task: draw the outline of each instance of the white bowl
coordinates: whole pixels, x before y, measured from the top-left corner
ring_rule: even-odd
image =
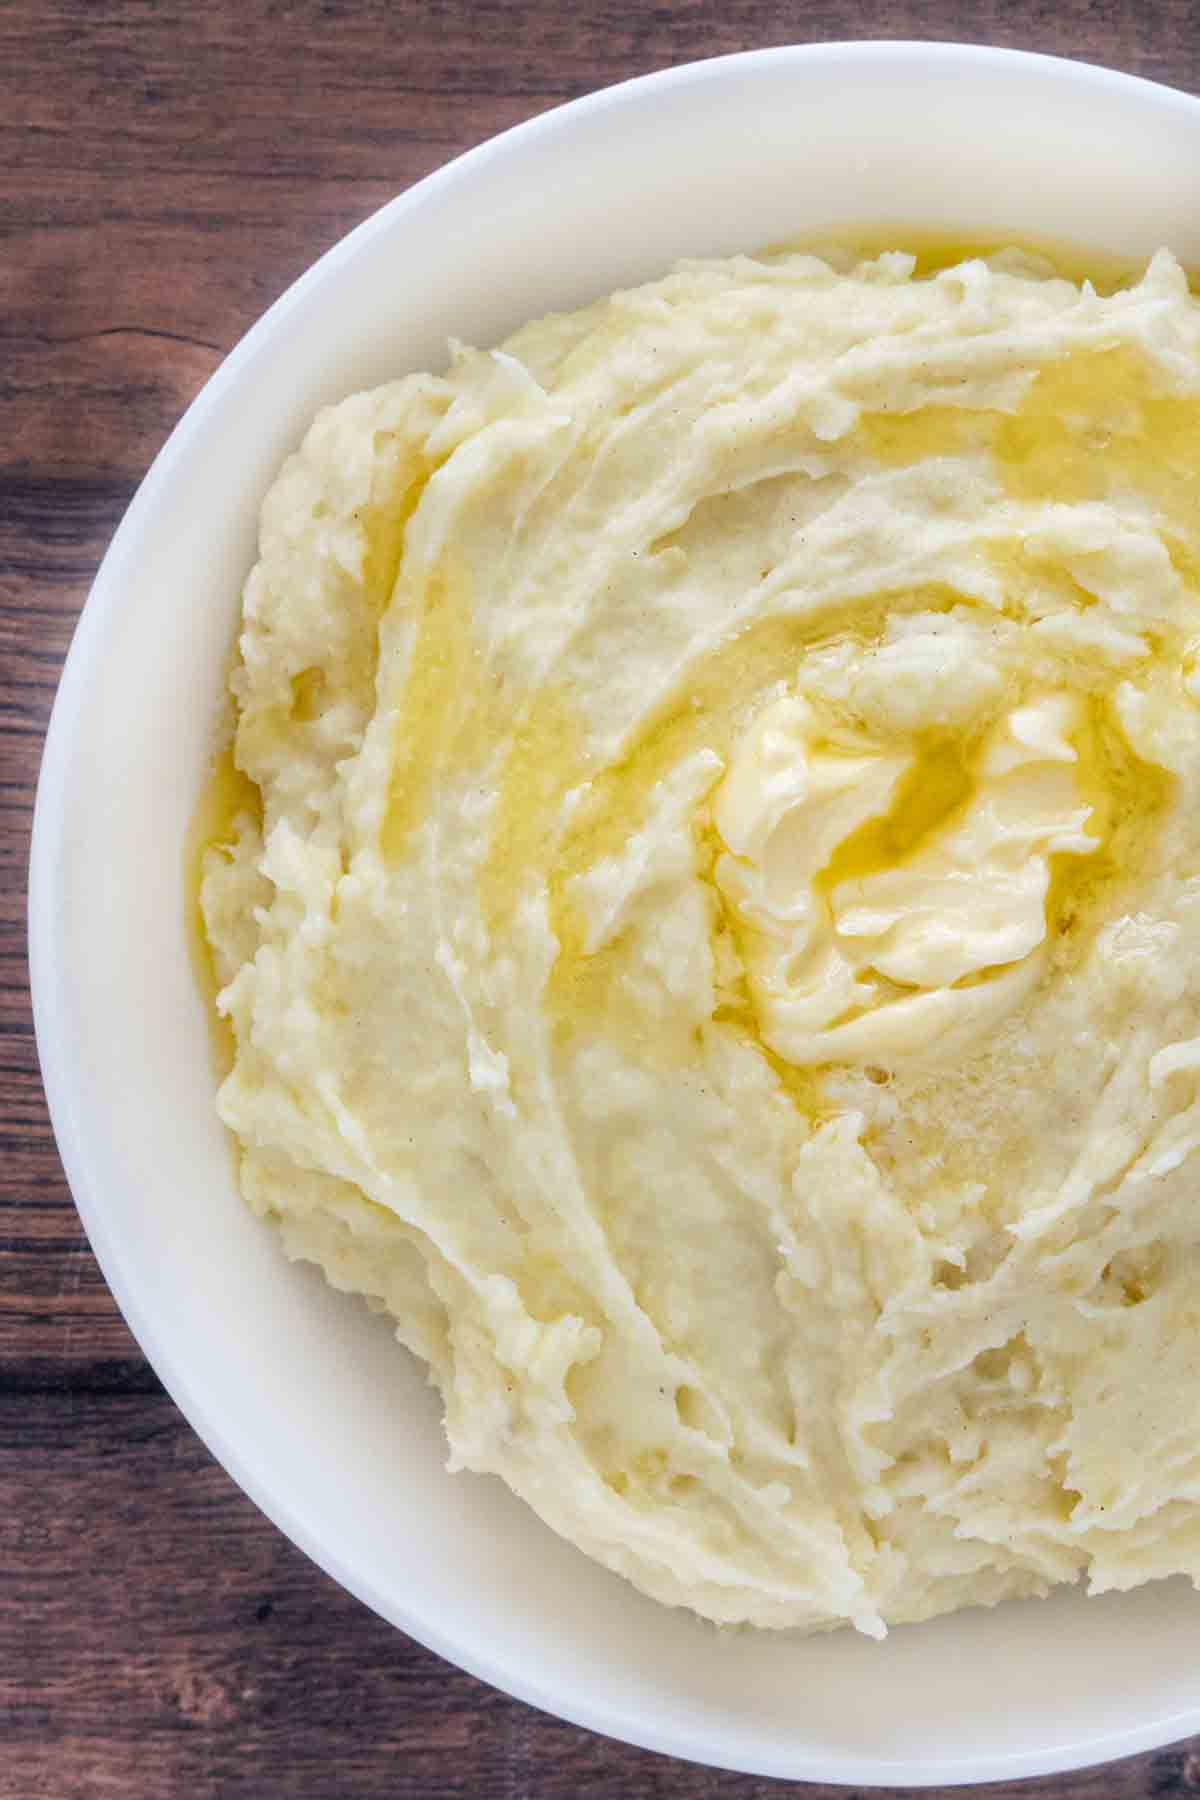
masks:
[[[487,345],[528,317],[655,274],[680,253],[734,251],[836,223],[880,221],[1057,236],[1138,255],[1164,243],[1200,264],[1200,101],[1113,73],[1045,58],[947,45],[868,43],[787,48],[692,65],[596,94],[511,131],[430,177],[354,231],[287,293],[228,358],[166,444],[118,530],[83,613],[54,708],[37,800],[30,901],[33,988],[43,1071],[64,1164],[98,1259],[133,1330],[171,1394],[229,1472],[292,1539],[364,1602],[449,1659],[536,1705],[620,1738],[698,1760],[771,1775],[859,1783],[952,1783],[1055,1771],[1144,1749],[1200,1729],[1200,1598],[1179,1582],[1092,1602],[1073,1592],[898,1631],[882,1646],[846,1632],[804,1641],[768,1634],[722,1636],[683,1612],[659,1608],[558,1540],[494,1480],[446,1474],[435,1396],[383,1323],[283,1258],[274,1236],[242,1207],[215,1112],[208,1035],[186,948],[182,839],[204,770],[224,660],[254,546],[256,509],[271,474],[319,404],[410,369],[443,363],[448,333]]]

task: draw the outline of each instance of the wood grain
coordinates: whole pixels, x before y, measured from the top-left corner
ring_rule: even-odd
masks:
[[[677,1],[676,5],[563,5],[560,0],[435,0],[369,4],[282,0],[0,2],[0,672],[0,1800],[118,1795],[139,1800],[404,1796],[768,1797],[778,1784],[700,1771],[591,1736],[493,1693],[380,1623],[315,1570],[233,1487],[169,1403],[118,1315],[83,1239],[56,1156],[37,1072],[25,972],[24,884],[37,762],[59,668],[92,574],[135,485],[179,413],[255,317],[318,253],[382,202],[469,144],[577,93],[685,59],[777,43],[851,37],[952,37],[1085,57],[1200,92],[1200,24],[1194,0],[1005,0]],[[1200,1742],[1021,1791],[1106,1800],[1200,1791]]]

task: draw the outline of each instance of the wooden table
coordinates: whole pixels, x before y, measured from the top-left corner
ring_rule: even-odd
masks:
[[[482,1687],[367,1613],[289,1545],[216,1466],[162,1391],[115,1309],[81,1233],[48,1127],[31,1029],[24,950],[24,880],[37,760],[62,656],[103,548],[148,462],[193,394],[259,313],[319,252],[385,200],[471,143],[589,88],[698,56],[790,41],[872,36],[965,38],[1087,57],[1200,92],[1200,25],[1195,0],[822,0],[679,0],[664,6],[543,0],[397,0],[397,4],[235,0],[0,0],[0,335],[0,1386],[0,1799],[273,1800],[460,1795],[497,1797],[774,1796],[777,1784],[698,1770],[588,1735]],[[1029,1786],[1030,1795],[1148,1796],[1200,1791],[1200,1740],[1104,1770]]]

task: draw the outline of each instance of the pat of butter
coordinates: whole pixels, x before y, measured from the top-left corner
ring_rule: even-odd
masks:
[[[867,739],[831,744],[807,700],[789,695],[770,704],[748,730],[714,799],[714,822],[726,848],[715,870],[723,898],[741,927],[750,985],[766,1045],[790,1062],[871,1061],[973,1035],[1019,999],[1038,973],[1037,954],[1046,940],[1050,858],[1056,854],[1089,855],[1100,842],[1086,830],[1092,808],[1080,793],[1072,734],[1082,722],[1078,699],[1053,691],[1005,713],[985,739],[961,799],[908,845],[892,842],[887,859],[858,869],[849,850],[864,827],[898,807],[904,786],[922,775],[918,747],[880,746]],[[849,872],[835,880],[840,860]]]

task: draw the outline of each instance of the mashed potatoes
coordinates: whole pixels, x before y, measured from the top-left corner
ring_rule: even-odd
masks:
[[[322,413],[266,498],[234,679],[237,764],[255,786],[229,834],[205,856],[202,909],[237,1053],[219,1096],[250,1205],[279,1223],[286,1249],[389,1313],[442,1391],[452,1467],[496,1472],[560,1533],[652,1595],[721,1621],[867,1631],[1084,1577],[1097,1592],[1200,1566],[1200,309],[1169,254],[1107,299],[1012,254],[916,278],[912,257],[891,253],[846,269],[792,253],[686,265],[657,283],[528,327],[491,355],[455,346],[449,374],[407,378]]]

